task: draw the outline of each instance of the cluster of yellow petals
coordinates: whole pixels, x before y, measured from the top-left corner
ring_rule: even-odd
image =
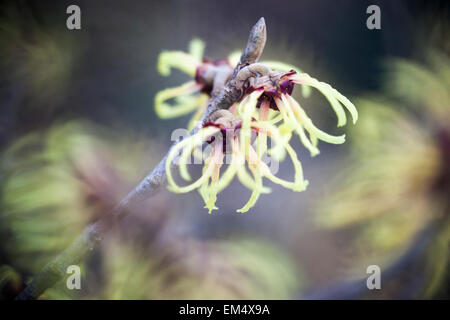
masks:
[[[163,119],[168,119],[183,116],[194,112],[187,126],[188,130],[192,129],[205,111],[210,97],[208,93],[202,92],[203,85],[191,80],[179,86],[162,90],[156,94],[154,103],[156,114]],[[202,66],[203,62],[204,42],[199,39],[194,39],[190,42],[188,52],[178,51],[162,51],[159,56],[157,65],[157,69],[160,74],[164,76],[169,76],[172,69],[177,69],[193,78],[196,74],[197,69]],[[275,70],[288,71],[292,69],[299,71],[301,70],[291,65],[276,61],[263,61],[264,64]],[[241,52],[235,51],[230,54],[227,58],[228,63],[232,69],[238,64]],[[304,97],[308,97],[311,91],[309,86],[302,86],[302,93]],[[172,103],[168,102],[173,99]]]
[[[246,94],[228,110],[220,110],[222,117],[229,117],[233,121],[225,122],[220,118],[206,125],[193,135],[176,144],[169,153],[166,164],[169,191],[177,193],[186,193],[197,189],[210,213],[216,208],[217,195],[229,185],[235,177],[252,192],[249,201],[237,212],[245,212],[252,208],[261,194],[272,191],[263,184],[263,178],[297,192],[304,191],[309,183],[304,179],[302,166],[295,151],[289,143],[294,133],[298,136],[301,142],[313,156],[319,153],[318,140],[334,144],[344,143],[346,135],[336,136],[326,133],[315,126],[298,101],[278,87],[267,88],[262,86]],[[177,88],[167,89],[158,93],[155,99],[155,109],[162,118],[176,117],[197,110],[189,125],[190,129],[204,112],[209,95],[201,92],[202,85],[192,81]],[[287,73],[280,78],[292,85],[301,85],[303,96],[308,96],[314,87],[325,96],[337,116],[337,127],[347,124],[345,109],[351,114],[353,123],[357,122],[358,114],[356,108],[348,99],[328,84],[319,81],[291,66],[277,61],[267,61],[265,65]],[[168,74],[171,67],[175,67],[191,75],[195,75],[196,70],[202,63],[203,43],[193,41],[189,54],[181,52],[162,52],[157,69],[163,74]],[[293,181],[283,180],[275,175],[264,160],[266,155],[277,161],[283,161],[288,155],[295,171]],[[187,167],[192,157],[204,165],[201,176],[193,182]],[[172,165],[177,162],[181,178],[191,183],[183,187],[177,184],[171,170]],[[234,53],[227,58],[230,65],[236,64],[238,55]],[[208,140],[205,157],[202,148]],[[170,99],[175,99],[175,104],[171,105],[166,102]],[[223,164],[231,157],[225,169]],[[267,99],[268,93],[273,101]]]
[[[308,182],[304,180],[302,167],[293,148],[289,144],[289,140],[282,136],[276,126],[270,123],[268,116],[269,107],[268,103],[263,103],[259,109],[259,120],[251,119],[262,91],[254,91],[240,102],[235,109],[234,117],[240,120],[240,128],[230,135],[226,141],[231,150],[231,159],[226,169],[221,172],[224,161],[223,141],[217,138],[211,143],[212,149],[204,164],[202,175],[194,182],[186,186],[180,186],[176,183],[171,171],[171,164],[179,153],[178,164],[180,175],[186,182],[191,180],[187,167],[191,155],[202,160],[203,153],[195,152],[195,148],[199,148],[214,135],[220,134],[221,128],[214,126],[207,126],[201,129],[195,134],[185,139],[173,147],[168,156],[166,163],[166,168],[169,185],[169,190],[178,193],[185,193],[198,189],[209,212],[217,208],[215,205],[218,193],[227,187],[236,176],[245,187],[252,191],[250,199],[238,212],[245,212],[254,206],[261,193],[269,193],[271,190],[263,185],[263,177],[275,183],[296,191],[305,191]],[[295,172],[293,181],[287,181],[279,178],[272,173],[268,165],[264,162],[263,157],[266,153],[278,159],[282,158],[287,153],[291,158]],[[268,149],[268,140],[269,136],[275,144],[272,148]],[[259,133],[252,144],[252,132]]]

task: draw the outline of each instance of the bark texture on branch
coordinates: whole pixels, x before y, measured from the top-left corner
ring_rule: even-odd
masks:
[[[160,162],[140,183],[137,187],[133,190],[110,212],[104,215],[96,222],[86,227],[70,246],[52,261],[47,264],[34,278],[30,283],[15,299],[20,300],[36,299],[48,288],[52,287],[58,281],[65,277],[68,265],[76,264],[85,257],[88,252],[94,249],[101,240],[106,232],[116,223],[125,217],[135,205],[152,196],[166,184],[166,177],[165,164],[169,151]],[[212,95],[207,108],[201,119],[200,123],[191,131],[191,135],[197,132],[216,110],[228,108],[241,98],[244,84],[247,79],[254,75],[245,68],[258,61],[261,55],[266,41],[266,24],[262,17],[253,27],[239,63],[231,74],[225,68],[223,72],[218,71],[214,78]]]

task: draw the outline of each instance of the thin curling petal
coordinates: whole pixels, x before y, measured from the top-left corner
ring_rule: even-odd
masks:
[[[210,214],[214,210],[219,209],[215,205],[217,198],[217,194],[218,194],[216,186],[218,182],[221,168],[223,163],[223,159],[224,155],[222,150],[222,146],[220,143],[216,143],[214,148],[213,155],[210,161],[212,162],[213,170],[210,178],[211,182],[208,187],[208,182],[203,184],[203,188],[202,191],[205,202],[205,208],[207,208]]]
[[[237,212],[241,213],[245,213],[246,212],[254,206],[259,197],[260,197],[261,193],[261,192],[258,190],[263,188],[262,177],[262,175],[259,168],[252,168],[251,166],[251,171],[253,175],[254,179],[255,182],[258,187],[257,189],[253,190],[251,195],[248,201],[242,208],[237,210]]]
[[[191,40],[191,41],[189,44],[189,51],[190,55],[198,61],[202,61],[205,45],[205,43],[201,39],[195,38]]]
[[[287,143],[286,149],[291,158],[294,168],[295,173],[294,176],[294,191],[304,191],[308,185],[308,181],[304,179],[303,171],[301,163],[298,159],[297,155],[294,149],[288,144]]]
[[[204,183],[198,188],[199,194],[200,194],[202,198],[204,203],[205,203],[205,207],[209,200],[210,189],[209,186],[208,180]],[[207,166],[204,166],[202,170],[202,175],[204,174],[207,168]],[[214,172],[211,174],[214,175]],[[217,209],[216,207],[213,209]]]
[[[339,100],[347,109],[350,113],[352,117],[352,121],[355,125],[358,119],[358,112],[356,108],[352,102],[347,98],[336,90],[337,89],[332,88],[333,93],[337,96]]]
[[[163,119],[172,118],[187,114],[196,109],[201,105],[203,105],[205,100],[207,99],[207,96],[202,94],[197,96],[188,96],[194,93],[199,92],[202,86],[198,84],[194,81],[192,81],[182,85],[178,87],[173,88],[165,89],[157,93],[155,97],[155,110],[158,116]],[[177,104],[171,105],[166,102],[167,100],[178,97]],[[185,97],[184,99],[179,97]]]
[[[269,116],[269,119],[267,121],[272,124],[276,124],[284,119],[283,118],[283,117],[281,113],[279,113],[271,112],[271,116]],[[273,111],[272,109],[271,111]]]
[[[238,166],[237,171],[237,175],[241,183],[250,190],[255,191],[257,191],[261,193],[270,193],[272,189],[263,186],[258,185],[253,179],[247,172],[245,166]]]
[[[262,193],[269,193],[271,192],[270,188],[265,187],[257,185],[253,179],[247,172],[245,165],[245,154],[242,147],[240,142],[236,138],[232,144],[233,155],[235,158],[235,163],[237,171],[237,175],[241,183],[246,187],[251,190],[256,190]]]
[[[212,173],[210,185],[203,184],[199,191],[206,204],[205,208],[209,208],[209,212],[216,209],[215,204],[217,196],[223,189],[229,185],[234,177],[240,169],[239,166],[242,160],[238,143],[232,139],[232,157],[231,162],[228,167],[222,175],[222,176],[219,175],[220,167],[217,167],[215,172]],[[252,194],[246,205],[236,212],[246,212],[252,207],[253,207],[258,198],[261,193],[266,193],[270,192],[270,189],[263,187],[261,174],[251,169],[255,180],[248,181],[249,176],[246,176],[246,173],[240,173],[248,183],[242,183],[247,187],[252,190]]]
[[[263,101],[263,102],[260,107],[259,115],[259,119],[260,121],[264,121],[268,120],[269,116],[270,109],[270,105],[268,101]]]
[[[285,153],[285,147],[289,140],[289,138],[283,139],[279,132],[278,128],[271,124],[267,122],[256,122],[252,124],[252,128],[261,129],[267,132],[267,133],[276,144],[271,149],[267,150],[267,141],[264,141],[265,145],[264,147],[268,154],[272,156],[276,156],[278,160],[284,159]],[[258,153],[258,157],[261,158],[262,154]],[[258,138],[259,136],[261,134],[258,134]],[[259,139],[258,142],[259,145]]]
[[[323,141],[334,144],[341,144],[345,142],[345,135],[335,136],[328,134],[314,126],[311,119],[307,116],[305,111],[301,107],[296,100],[290,96],[282,95],[282,99],[285,105],[289,105],[292,109],[294,113],[306,130],[310,133],[310,137],[313,136],[315,140],[317,138]],[[314,142],[317,143],[317,141]]]
[[[209,200],[209,188],[208,183],[204,183],[198,190],[205,204],[204,208],[205,208],[209,209],[207,204]],[[210,215],[212,211],[213,210],[218,210],[218,206],[217,208],[214,204],[211,209],[212,210],[207,210]]]
[[[231,161],[224,173],[220,176],[219,180],[215,186],[216,189],[215,192],[219,193],[229,185],[237,173],[238,169],[239,161],[239,150],[237,150],[237,148],[236,143],[233,138],[231,141],[232,156]]]
[[[244,213],[248,211],[255,205],[261,194],[261,192],[254,190],[251,195],[247,203],[241,208],[237,210],[235,211],[239,213]],[[258,181],[258,185],[262,185],[262,179],[260,175],[257,177],[255,177],[255,180]]]
[[[249,94],[248,96],[247,94],[239,103],[236,108],[236,110],[237,114],[241,117],[243,116],[245,107],[248,102],[250,98]]]
[[[294,182],[290,182],[279,178],[272,174],[269,168],[265,163],[258,159],[254,150],[250,148],[250,153],[254,154],[250,156],[253,158],[253,161],[258,161],[257,165],[260,169],[263,175],[270,180],[275,183],[283,186],[294,191],[300,192],[305,190],[308,183],[307,181],[303,179],[303,173],[300,161],[299,161],[295,152],[289,145],[286,145],[286,149],[291,158],[294,168],[295,172],[294,177]]]
[[[255,112],[258,99],[261,95],[263,93],[261,89],[253,92],[240,103],[238,107],[238,112],[241,114],[242,124],[240,131],[240,140],[242,152],[244,155],[248,153],[248,149],[250,144],[251,136],[251,128],[252,116]]]
[[[336,114],[338,119],[338,126],[342,126],[346,124],[346,117],[345,112],[341,105],[341,103],[345,106],[350,113],[352,117],[353,123],[355,124],[358,118],[358,114],[355,107],[348,99],[333,88],[327,83],[321,82],[305,73],[299,74],[294,74],[290,76],[291,80],[298,84],[302,84],[307,85],[314,87],[322,93],[326,97]]]
[[[171,165],[179,151],[185,147],[194,145],[198,142],[199,136],[204,140],[211,136],[220,131],[218,128],[212,127],[207,127],[209,128],[204,128],[194,135],[183,140],[174,146],[170,151],[165,164],[166,174],[167,172],[168,189],[173,192],[178,193],[185,193],[193,190],[199,187],[211,174],[213,168],[209,166],[205,173],[195,182],[187,186],[182,187],[178,186],[173,178],[171,170]]]
[[[160,74],[164,76],[170,75],[172,68],[178,69],[183,72],[190,76],[194,77],[196,72],[197,67],[201,64],[201,60],[191,55],[181,51],[164,51],[160,53],[158,60],[157,69]]]
[[[237,172],[237,162],[233,159],[232,159],[226,170],[224,172],[219,178],[218,182],[215,184],[214,188],[215,188],[214,192],[219,193],[225,189],[231,182],[235,176]]]
[[[248,127],[250,126],[251,119],[256,109],[257,102],[259,97],[262,95],[263,91],[261,90],[255,90],[249,95],[244,97],[242,101],[238,104],[237,110],[242,119],[243,127],[244,125]]]
[[[287,151],[291,158],[294,168],[295,172],[294,179],[294,183],[286,182],[284,184],[280,183],[282,180],[275,177],[270,173],[270,169],[266,166],[268,173],[264,168],[264,173],[268,175],[267,177],[276,183],[281,184],[297,191],[302,191],[306,188],[307,184],[307,180],[304,180],[302,167],[293,148],[289,144],[287,141],[284,141],[277,131],[276,127],[266,123],[256,123],[252,126],[260,128],[265,128],[271,137],[276,142],[276,146],[268,151],[271,155],[281,148]]]
[[[257,141],[257,153],[259,158],[261,158],[267,150],[267,133],[264,127],[262,130],[258,132]],[[264,121],[268,119],[270,109],[269,102],[264,100],[260,107],[259,118],[260,121]]]
[[[183,179],[187,181],[191,181],[191,177],[187,168],[187,164],[191,161],[189,161],[194,149],[196,149],[203,144],[204,140],[204,139],[203,135],[197,135],[199,136],[194,136],[192,139],[192,143],[190,143],[186,146],[183,149],[179,158],[179,169],[180,175]]]
[[[345,112],[343,108],[339,102],[324,85],[326,84],[315,79],[310,77],[306,74],[298,75],[298,78],[295,78],[296,74],[293,77],[294,82],[301,84],[306,84],[314,87],[323,94],[328,101],[335,112],[338,120],[338,127],[346,125],[347,121]],[[295,81],[299,78],[304,80]]]
[[[292,111],[282,100],[277,98],[275,99],[277,106],[282,114],[285,122],[293,128],[297,133],[302,143],[310,152],[311,156],[315,156],[320,153],[317,147],[313,145],[313,144],[307,137],[303,128],[297,120],[294,115]]]
[[[174,183],[169,185],[168,188],[171,192],[178,193],[186,193],[194,190],[198,188],[209,179],[213,171],[214,167],[212,164],[208,164],[210,165],[207,165],[206,170],[205,170],[200,178],[191,184],[186,186],[181,187],[175,184]]]

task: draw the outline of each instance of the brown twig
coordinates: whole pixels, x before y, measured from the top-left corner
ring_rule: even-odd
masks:
[[[31,282],[15,299],[20,300],[37,299],[46,289],[51,287],[66,275],[67,267],[82,260],[89,251],[93,250],[102,239],[105,233],[116,223],[128,215],[132,207],[155,194],[166,182],[165,164],[168,153],[159,163],[141,182],[136,188],[132,191],[109,213],[104,215],[96,222],[86,227],[81,235],[77,237],[73,243],[52,261],[47,264],[34,278]],[[241,98],[246,78],[250,78],[254,75],[246,71],[247,66],[257,62],[264,48],[266,37],[266,28],[264,18],[261,18],[252,29],[245,49],[238,64],[232,73],[225,74],[219,70],[214,78],[212,95],[207,108],[198,125],[191,131],[191,135],[197,132],[215,111],[229,107]]]

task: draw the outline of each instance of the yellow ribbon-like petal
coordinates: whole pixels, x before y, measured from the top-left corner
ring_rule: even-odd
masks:
[[[311,156],[315,156],[320,153],[317,147],[308,139],[302,126],[297,120],[292,110],[287,106],[285,104],[283,100],[276,98],[275,100],[278,108],[283,116],[284,122],[288,125],[292,127],[297,133],[302,143],[310,152]]]
[[[301,107],[296,100],[290,96],[286,95],[282,95],[282,99],[285,105],[290,106],[297,118],[306,130],[310,133],[310,137],[314,135],[314,139],[319,139],[329,143],[336,144],[341,144],[345,142],[345,135],[338,136],[334,136],[327,133],[321,130],[314,126],[311,119],[307,116],[305,111]]]
[[[168,155],[165,165],[168,183],[168,189],[173,192],[178,193],[186,193],[191,191],[199,187],[211,176],[213,168],[210,164],[207,165],[207,169],[200,178],[193,183],[187,186],[182,187],[178,186],[173,178],[171,170],[171,166],[174,159],[180,150],[186,147],[190,148],[191,150],[197,146],[200,141],[204,141],[209,137],[220,131],[220,129],[213,127],[206,127],[208,128],[203,128],[197,133],[183,140],[174,146],[173,146]],[[186,165],[181,163],[181,166]]]
[[[250,167],[250,168],[254,178],[254,180],[258,188],[253,190],[251,195],[248,201],[242,208],[237,210],[237,212],[241,213],[245,213],[246,212],[253,207],[261,194],[259,190],[263,188],[262,180],[262,176],[260,172],[259,168],[255,168],[251,166]]]
[[[201,65],[201,57],[200,59],[190,54],[180,51],[164,51],[160,53],[158,60],[157,69],[160,74],[164,76],[170,75],[172,67],[178,69],[190,76],[194,77],[196,72],[197,67]]]
[[[204,41],[200,40],[202,39],[195,38],[193,39],[192,39],[189,45],[189,54],[198,61],[202,61],[205,45]]]
[[[197,93],[202,87],[193,80],[178,87],[165,89],[157,93],[155,97],[155,111],[160,118],[166,119],[181,116],[189,113],[205,104],[208,99],[206,94],[191,95]],[[165,101],[176,98],[176,103],[172,106]]]
[[[353,123],[355,124],[358,118],[358,113],[355,107],[348,99],[333,88],[327,83],[321,82],[305,73],[297,74],[291,76],[291,78],[295,83],[312,86],[321,92],[326,98],[329,102],[336,114],[338,119],[338,126],[342,126],[346,124],[346,117],[345,112],[341,105],[341,103],[345,106],[350,113],[352,117]]]

